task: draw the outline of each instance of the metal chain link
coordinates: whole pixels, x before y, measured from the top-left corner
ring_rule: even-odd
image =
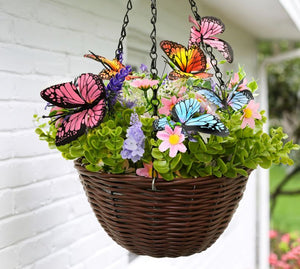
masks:
[[[131,0],[128,0],[127,5],[127,11],[124,17],[123,22],[122,28],[121,31],[121,35],[118,44],[118,46],[115,52],[115,58],[119,60],[121,60],[121,59],[123,52],[123,41],[126,36],[126,28],[129,22],[128,12],[132,9],[132,4]]]
[[[151,0],[151,11],[152,15],[151,22],[153,29],[151,33],[150,34],[150,38],[152,42],[152,45],[150,53],[151,63],[151,74],[153,79],[156,79],[157,77],[158,72],[156,64],[158,56],[157,51],[156,29],[157,13],[156,0]],[[154,88],[153,91],[152,103],[153,109],[153,115],[157,117],[158,105],[157,92],[157,88]]]

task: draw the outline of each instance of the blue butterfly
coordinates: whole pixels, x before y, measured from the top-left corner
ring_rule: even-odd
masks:
[[[199,132],[212,134],[220,136],[225,136],[229,135],[229,131],[225,126],[218,118],[211,114],[203,114],[199,116],[194,115],[199,112],[201,104],[195,99],[190,99],[181,101],[176,104],[172,109],[171,113],[173,120],[166,117],[154,121],[153,125],[155,131],[165,130],[164,129],[167,124],[172,126],[180,124],[185,134],[189,136],[193,134],[197,134]]]
[[[247,90],[237,91],[238,87],[242,84],[244,79],[242,79],[232,90],[228,95],[227,97],[223,98],[219,97],[215,92],[209,89],[197,87],[194,88],[199,89],[201,89],[196,92],[206,97],[206,99],[221,108],[226,109],[227,109],[229,105],[234,111],[240,110],[244,105],[248,104],[250,100],[254,99],[252,94],[251,91]]]

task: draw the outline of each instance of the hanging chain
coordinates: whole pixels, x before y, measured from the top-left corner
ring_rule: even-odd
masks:
[[[156,33],[156,29],[157,13],[156,0],[151,0],[151,11],[152,15],[151,22],[153,29],[150,35],[150,38],[152,42],[152,45],[150,53],[151,63],[151,71],[152,79],[156,79],[157,77],[158,72],[156,64],[158,55],[157,54],[157,46]],[[158,105],[157,92],[157,88],[153,89],[153,95],[152,99],[153,113],[154,116],[157,116]]]
[[[217,61],[213,53],[213,50],[211,46],[207,44],[204,43],[202,39],[201,44],[201,45],[204,51],[210,58],[210,62],[215,72],[215,77],[218,79],[220,89],[223,95],[224,92],[226,87],[222,77],[222,74],[217,64]],[[189,0],[189,4],[190,2],[192,12],[200,27],[201,23],[201,18],[199,14],[198,13],[198,9],[196,4],[194,0]]]
[[[122,28],[121,31],[121,35],[118,43],[118,47],[116,51],[115,52],[115,58],[118,60],[122,60],[123,48],[123,41],[126,36],[126,28],[129,22],[128,12],[132,9],[132,4],[131,0],[128,0],[127,7],[127,11],[124,17],[123,22]]]
[[[200,26],[201,22],[201,18],[199,14],[198,13],[198,9],[196,4],[194,0],[189,0],[191,7],[192,12],[195,18],[199,24]]]

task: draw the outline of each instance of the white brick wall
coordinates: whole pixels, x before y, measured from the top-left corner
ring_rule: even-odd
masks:
[[[90,50],[110,58],[114,56],[125,7],[125,0],[72,0],[0,0],[0,113],[0,268],[7,269],[105,269],[128,268],[128,253],[112,241],[100,227],[90,208],[72,164],[63,159],[60,154],[48,148],[45,142],[40,142],[34,132],[33,114],[37,113],[42,114],[45,104],[38,95],[41,90],[53,84],[71,80],[83,72],[99,72],[101,65],[81,56]],[[190,12],[188,7],[179,0],[175,0],[159,1],[158,37],[185,43],[188,36],[188,25],[187,17]],[[145,33],[145,46],[150,45],[148,37],[150,30],[150,12],[144,1],[134,1],[134,8],[131,14],[130,27],[138,33]],[[254,48],[254,39],[246,35],[239,43],[243,50],[253,54]],[[200,268],[195,255],[191,259],[187,258],[180,264],[189,264],[191,268]],[[241,33],[237,26],[231,33],[227,30],[230,35]],[[255,217],[249,224],[251,232],[255,226]],[[254,189],[249,197],[254,200]],[[252,62],[243,64],[256,65],[252,58]],[[254,232],[247,235],[250,241]],[[248,71],[254,74],[254,67]],[[133,57],[130,62],[136,62]],[[134,48],[139,46],[130,44]],[[169,6],[168,1],[174,4]]]

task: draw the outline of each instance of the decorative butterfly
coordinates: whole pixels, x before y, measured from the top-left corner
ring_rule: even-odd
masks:
[[[204,96],[209,101],[213,103],[219,107],[223,109],[227,109],[229,105],[233,110],[237,111],[241,109],[244,105],[248,104],[250,100],[254,99],[252,94],[251,91],[247,90],[237,91],[237,90],[241,84],[242,84],[244,79],[243,79],[236,85],[235,85],[231,92],[226,96],[228,97],[223,98],[218,95],[212,90],[204,88],[195,87],[195,89],[201,89],[196,92]]]
[[[47,88],[41,92],[41,97],[48,102],[55,106],[62,108],[63,113],[61,111],[55,115],[48,117],[55,117],[55,120],[63,119],[61,124],[57,131],[55,143],[58,146],[69,143],[84,134],[88,128],[96,128],[104,118],[106,110],[105,87],[101,78],[97,75],[89,73],[81,74],[74,82],[69,82],[56,85]]]
[[[84,57],[90,58],[99,62],[101,62],[105,69],[102,70],[99,75],[103,80],[108,80],[115,76],[121,69],[125,67],[120,61],[116,59],[110,60],[102,56],[97,55],[90,51],[91,54],[85,54]]]
[[[189,20],[196,26],[192,26],[191,29],[189,42],[189,46],[192,46],[192,44],[198,44],[203,42],[218,50],[230,64],[233,62],[233,51],[230,45],[225,41],[214,36],[221,33],[225,32],[225,26],[221,20],[217,18],[209,16],[201,18],[201,25],[193,18],[190,15]]]
[[[175,42],[165,40],[161,41],[160,45],[162,49],[171,61],[170,66],[174,69],[169,75],[169,79],[173,80],[181,78],[185,78],[192,77],[204,79],[212,76],[212,74],[207,73],[203,72],[206,70],[206,58],[203,52],[198,45],[191,45],[188,49],[184,46]],[[175,69],[175,66],[180,69]]]
[[[174,120],[169,120],[167,117],[155,120],[153,125],[155,131],[159,131],[164,129],[166,125],[178,125],[178,123],[182,126],[184,133],[189,136],[195,134],[199,132],[212,134],[220,136],[225,136],[229,135],[229,131],[221,121],[212,114],[203,114],[199,116],[196,116],[200,109],[200,103],[195,99],[191,98],[191,99],[184,100],[177,103],[172,109],[171,114]]]

